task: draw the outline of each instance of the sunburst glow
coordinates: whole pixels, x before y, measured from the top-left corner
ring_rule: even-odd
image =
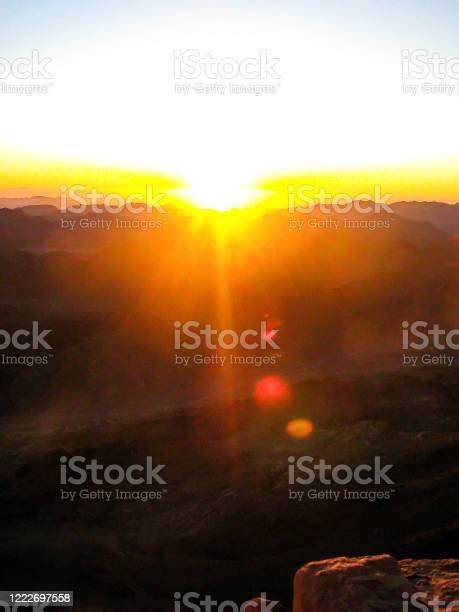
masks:
[[[251,204],[263,195],[263,191],[235,185],[227,183],[222,185],[220,182],[208,181],[201,182],[187,188],[172,190],[172,193],[200,208],[204,208],[216,210],[221,212],[235,208],[245,207]]]

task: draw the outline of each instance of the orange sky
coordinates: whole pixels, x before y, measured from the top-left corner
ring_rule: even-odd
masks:
[[[286,206],[289,186],[299,187],[303,185],[310,186],[310,193],[322,188],[333,196],[342,192],[354,198],[363,194],[371,196],[375,193],[375,186],[380,185],[380,194],[391,194],[387,201],[439,201],[454,203],[459,201],[459,184],[456,174],[457,163],[453,160],[448,160],[443,163],[394,167],[353,169],[304,172],[262,179],[252,186],[267,191],[267,202],[281,207]],[[56,161],[49,157],[42,157],[9,152],[0,156],[0,197],[29,197],[39,195],[59,198],[61,185],[83,185],[88,191],[94,188],[103,193],[115,192],[125,196],[135,192],[144,193],[147,185],[152,185],[156,191],[166,192],[184,186],[178,179],[159,174],[85,164],[68,161]],[[231,169],[226,183],[212,186],[223,193],[231,181]]]

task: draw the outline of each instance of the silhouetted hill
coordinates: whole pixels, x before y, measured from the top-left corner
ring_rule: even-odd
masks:
[[[450,205],[436,202],[399,202],[390,206],[398,216],[420,222],[426,222],[435,226],[439,229],[450,234],[454,234],[459,232],[459,204]]]

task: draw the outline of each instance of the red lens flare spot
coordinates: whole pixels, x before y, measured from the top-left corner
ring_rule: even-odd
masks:
[[[286,427],[286,433],[291,437],[295,439],[305,439],[313,433],[314,429],[314,424],[309,419],[301,418],[290,420]]]
[[[286,380],[280,376],[274,375],[265,377],[256,382],[255,385],[253,394],[255,401],[259,407],[268,409],[273,408],[279,408],[285,406],[291,401],[292,397],[290,386]]]

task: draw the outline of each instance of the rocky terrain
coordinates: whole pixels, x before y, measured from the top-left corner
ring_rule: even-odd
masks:
[[[262,593],[292,610],[294,573],[306,563],[304,597],[317,597],[317,575],[322,570],[337,584],[350,573],[356,576],[356,589],[345,590],[350,603],[367,594],[366,584],[383,600],[408,583],[448,598],[454,591],[450,558],[457,558],[459,518],[456,499],[459,447],[459,384],[456,354],[453,365],[403,366],[401,321],[421,319],[459,328],[458,253],[456,239],[429,223],[396,218],[393,232],[291,232],[284,217],[272,214],[255,221],[259,238],[255,244],[243,231],[216,236],[214,223],[205,217],[197,230],[187,218],[173,219],[159,232],[147,235],[100,232],[61,233],[52,214],[32,215],[19,209],[0,214],[0,312],[3,329],[19,329],[39,320],[41,328],[52,329],[49,362],[44,366],[8,365],[0,368],[0,583],[9,589],[73,589],[78,612],[125,610],[167,612],[174,609],[173,593],[195,592],[242,603]],[[240,330],[255,327],[263,318],[279,329],[275,366],[179,368],[174,361],[174,321],[197,320]],[[97,493],[104,486],[66,487],[60,482],[61,458],[74,456],[124,466],[143,463],[148,455],[163,466],[166,484],[156,487],[154,499],[107,500]],[[374,486],[313,483],[309,486],[290,482],[290,459],[305,456],[347,466],[371,465],[377,457],[390,468],[391,484]],[[271,410],[259,405],[254,390],[261,379],[279,375],[288,391],[288,402]],[[303,438],[288,434],[290,422],[307,419],[311,431]],[[320,612],[348,612],[328,598]],[[386,553],[397,559],[431,559],[427,561],[370,560]],[[217,296],[231,296],[231,308],[223,312]],[[366,556],[367,560],[327,562],[317,560]],[[95,497],[65,497],[84,488]],[[378,582],[381,571],[395,580]],[[173,224],[182,223],[179,241]]]
[[[292,575],[303,563],[338,555],[355,556],[390,552],[398,558],[440,558],[454,555],[457,548],[458,520],[456,497],[458,438],[457,381],[455,373],[439,369],[435,371],[306,380],[292,386],[293,404],[279,412],[259,411],[251,398],[228,405],[201,405],[128,418],[106,412],[73,421],[56,412],[4,420],[1,427],[0,506],[2,549],[1,582],[19,588],[71,588],[83,610],[102,604],[104,610],[145,609],[161,612],[173,609],[172,594],[178,590],[212,594],[216,600],[246,601],[256,593],[267,593],[269,597],[290,606]],[[103,464],[141,463],[150,454],[155,462],[166,465],[162,499],[150,501],[61,500],[59,477],[60,457],[73,455],[95,458]],[[394,466],[390,473],[395,485],[382,487],[390,498],[370,501],[362,485],[362,499],[345,500],[342,487],[318,485],[306,488],[288,484],[288,456],[324,457],[329,463],[368,464],[376,454]],[[313,419],[315,432],[307,440],[294,440],[284,433],[287,421],[303,416]],[[316,492],[331,489],[342,494],[339,499],[318,499]],[[291,499],[292,490],[314,491],[313,498]]]
[[[452,612],[459,610],[459,559],[440,560],[422,559],[417,560],[409,559],[398,561],[388,555],[353,558],[344,557],[308,563],[297,571],[294,582],[294,603],[293,612],[398,612],[445,610]],[[258,597],[246,607],[246,611],[257,612],[287,612],[281,603]]]

